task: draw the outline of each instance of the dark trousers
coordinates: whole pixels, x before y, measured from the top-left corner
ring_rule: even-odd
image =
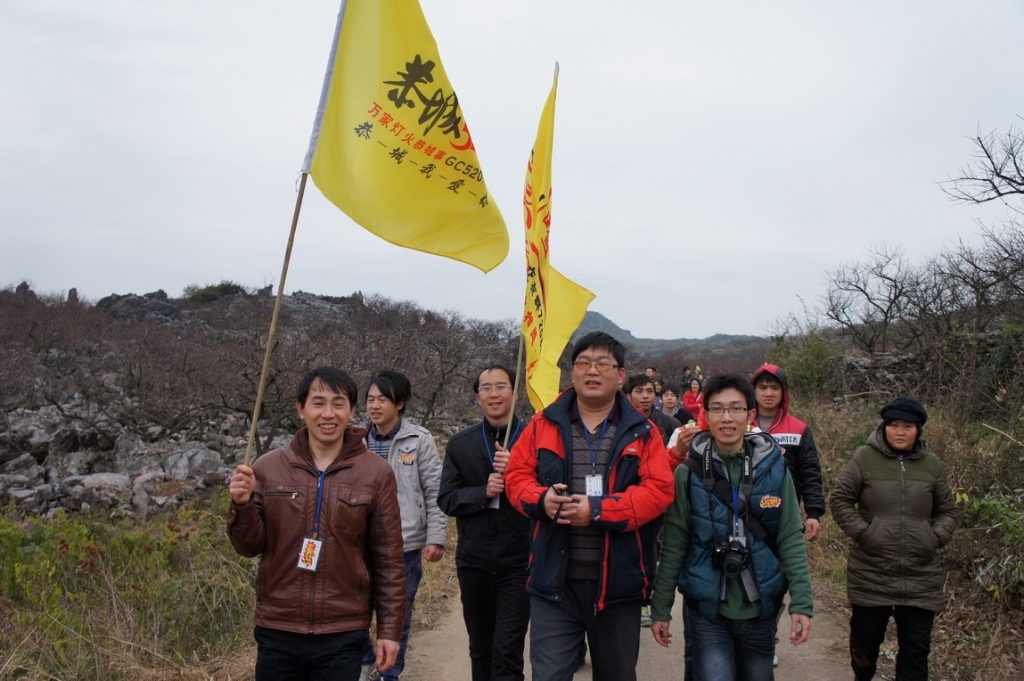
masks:
[[[882,606],[870,607],[853,605],[852,610],[850,640],[851,666],[858,681],[866,681],[874,677],[880,646],[883,641],[890,616],[894,617],[897,627],[898,652],[896,662],[896,681],[923,681],[928,679],[928,658],[930,651],[931,635],[935,613],[929,610],[908,606]]]
[[[256,681],[358,681],[363,648],[368,638],[368,631],[362,630],[330,634],[301,634],[260,627],[255,627],[254,636],[258,646],[255,676]]]
[[[525,566],[494,571],[459,566],[457,571],[460,587],[463,615],[469,637],[469,647],[473,681],[522,681],[524,677],[524,645],[530,617],[530,597],[526,590],[527,572]]]
[[[575,668],[575,661],[585,636],[589,646],[594,681],[636,681],[636,671],[640,642],[640,600],[610,605],[595,614],[598,595],[598,581],[567,579],[560,602],[531,595],[530,636],[530,658],[533,681],[571,681]]]
[[[405,565],[406,586],[407,594],[407,608],[400,641],[400,648],[395,665],[389,669],[377,675],[376,679],[384,679],[388,681],[397,681],[404,669],[412,618],[414,601],[423,575],[422,560],[422,550],[404,552],[403,556]],[[375,649],[371,641],[367,640],[362,659],[362,664],[374,664],[376,659]]]

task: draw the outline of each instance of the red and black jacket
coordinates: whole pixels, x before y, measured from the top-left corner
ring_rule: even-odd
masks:
[[[787,465],[792,475],[798,500],[802,500],[808,518],[819,519],[826,511],[819,457],[811,431],[804,422],[788,413],[789,399],[788,382],[784,372],[775,364],[763,364],[751,379],[751,384],[755,385],[758,377],[766,373],[775,377],[782,387],[783,393],[780,408],[773,421],[766,431],[773,437],[783,450]],[[758,426],[756,416],[751,425]]]
[[[662,439],[653,423],[631,405],[624,393],[616,392],[620,417],[608,463],[603,472],[604,494],[590,498],[593,526],[605,531],[596,609],[600,610],[613,603],[648,599],[653,577],[653,559],[651,549],[655,540],[653,521],[664,513],[674,496],[673,478]],[[569,388],[548,407],[534,416],[513,448],[505,475],[506,493],[512,504],[531,520],[530,540],[531,548],[528,592],[555,601],[562,598],[568,555],[569,526],[556,524],[544,511],[543,497],[555,483],[570,484],[573,457],[571,415],[576,398],[575,389]]]

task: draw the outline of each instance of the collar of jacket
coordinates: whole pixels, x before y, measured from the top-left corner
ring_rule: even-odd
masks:
[[[866,444],[879,451],[885,455],[892,458],[899,458],[898,454],[889,446],[885,438],[884,432],[885,426],[884,422],[880,422],[867,438]],[[924,457],[927,451],[927,443],[922,437],[916,441],[914,451],[905,457],[905,459],[918,459]]]
[[[366,450],[364,439],[367,433],[365,429],[349,425],[344,431],[341,451],[326,470],[328,470],[345,461],[352,458]],[[316,470],[316,466],[309,445],[309,435],[307,426],[303,426],[297,431],[290,444],[292,451],[301,459]]]
[[[576,390],[571,387],[566,390],[550,405],[543,410],[544,417],[555,423],[564,424],[571,423],[573,409],[576,403]],[[619,412],[619,419],[618,428],[622,430],[648,421],[647,416],[642,413],[631,403],[623,392],[620,390],[615,393],[615,404]]]
[[[755,472],[764,461],[776,454],[781,455],[781,449],[771,436],[763,432],[747,432],[744,436],[744,451],[749,451],[752,447],[752,462]],[[712,437],[710,431],[701,431],[692,439],[688,456],[701,461]],[[728,463],[719,452],[712,442],[711,444],[712,458],[727,467]]]

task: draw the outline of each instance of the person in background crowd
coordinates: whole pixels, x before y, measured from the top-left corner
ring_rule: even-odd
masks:
[[[695,416],[699,415],[702,403],[701,394],[701,381],[696,378],[692,378],[688,384],[688,390],[683,397],[683,408]]]
[[[482,370],[473,383],[475,398],[484,414],[483,422],[475,423],[452,436],[446,448],[438,504],[445,513],[456,518],[459,539],[455,556],[465,624],[467,629],[473,681],[522,681],[524,677],[524,645],[529,622],[530,604],[526,584],[529,556],[529,520],[511,505],[505,492],[505,472],[509,454],[502,445],[509,433],[508,447],[515,444],[523,426],[513,412],[514,372],[506,367],[495,364]]]
[[[296,409],[304,424],[288,445],[260,456],[252,466],[239,465],[230,480],[231,507],[228,512],[227,533],[236,552],[247,557],[259,556],[254,637],[258,643],[255,677],[258,681],[313,681],[327,678],[352,681],[358,678],[374,609],[377,617],[377,643],[373,650],[377,667],[384,671],[395,665],[406,607],[400,513],[394,476],[384,461],[368,452],[362,439],[366,432],[349,424],[357,402],[357,386],[347,373],[332,367],[319,367],[306,374],[297,388]]]
[[[386,369],[373,377],[366,393],[369,426],[366,438],[367,448],[390,464],[396,479],[401,511],[407,598],[407,607],[396,664],[386,670],[378,669],[377,681],[396,681],[403,672],[415,598],[422,576],[422,560],[437,562],[443,557],[447,535],[447,520],[437,503],[442,465],[435,442],[427,430],[410,422],[403,414],[412,393],[410,382],[404,374]],[[371,649],[365,649],[363,660],[363,677],[370,678],[374,661]]]
[[[531,554],[528,590],[531,595],[530,656],[533,681],[570,680],[583,637],[589,640],[594,681],[635,681],[638,654],[641,604],[647,599],[653,567],[651,522],[660,516],[671,501],[672,483],[666,452],[650,421],[633,406],[618,387],[625,380],[625,348],[616,339],[599,331],[580,338],[572,349],[572,386],[532,419],[512,450],[504,483],[509,500],[531,520]]]
[[[757,412],[752,425],[771,435],[781,447],[788,467],[792,475],[798,500],[803,502],[807,518],[805,525],[805,539],[809,541],[817,540],[820,529],[820,518],[826,511],[819,458],[810,428],[790,413],[788,383],[784,371],[775,364],[764,364],[751,378],[757,402]],[[774,657],[774,664],[778,666],[778,656]]]
[[[682,425],[679,421],[656,409],[654,405],[655,399],[655,390],[654,383],[647,375],[636,375],[626,380],[622,389],[633,405],[655,424],[662,438],[663,444],[667,443],[673,431]]]
[[[928,679],[928,662],[934,616],[945,608],[944,575],[938,551],[952,539],[958,520],[958,510],[939,458],[929,451],[921,435],[928,416],[922,404],[910,397],[897,397],[880,410],[882,420],[869,436],[865,445],[858,448],[838,479],[829,501],[834,519],[853,542],[847,560],[847,594],[852,607],[850,626],[850,656],[855,679],[863,681],[873,678],[882,641],[890,618],[895,618],[899,648],[896,660],[896,681],[915,681]]]
[[[708,429],[693,437],[687,462],[675,471],[675,498],[666,515],[665,538],[652,600],[653,636],[665,648],[671,643],[670,615],[676,587],[685,597],[684,607],[689,613],[688,639],[692,639],[694,678],[721,681],[774,679],[772,662],[777,625],[775,615],[790,592],[791,642],[796,645],[808,640],[813,609],[811,583],[794,486],[778,444],[765,433],[747,431],[747,425],[754,415],[755,396],[748,380],[738,373],[713,377],[704,390]]]
[[[681,389],[675,384],[669,383],[664,386],[662,393],[662,404],[661,411],[667,415],[673,417],[682,424],[697,420],[696,416],[683,408],[680,403],[680,397]]]

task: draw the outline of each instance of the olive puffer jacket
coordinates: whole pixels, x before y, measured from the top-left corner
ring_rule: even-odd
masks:
[[[957,523],[958,511],[938,457],[927,452],[926,442],[919,439],[914,452],[901,461],[884,439],[884,424],[879,424],[869,437],[866,445],[858,448],[839,478],[829,500],[831,511],[837,523],[853,541],[847,564],[847,593],[851,604],[863,606],[905,605],[941,612],[945,606],[943,591],[945,574],[940,564],[938,549],[950,542]]]

